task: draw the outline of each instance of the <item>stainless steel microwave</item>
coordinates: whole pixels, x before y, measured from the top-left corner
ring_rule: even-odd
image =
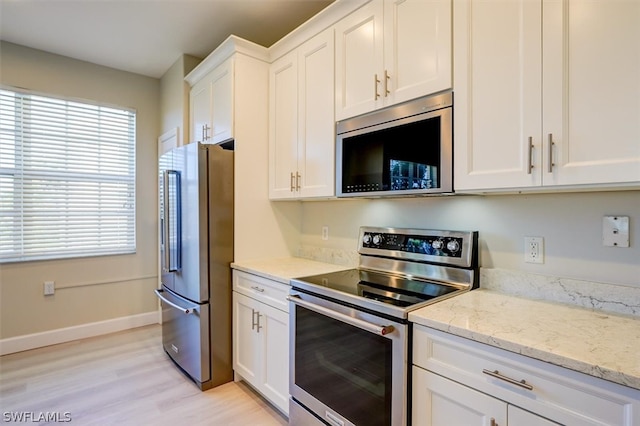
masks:
[[[336,195],[342,197],[414,196],[418,195],[452,193],[453,188],[452,120],[453,92],[446,92],[413,100],[370,113],[341,121],[336,123]]]

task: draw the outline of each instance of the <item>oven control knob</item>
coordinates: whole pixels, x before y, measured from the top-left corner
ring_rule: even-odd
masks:
[[[444,244],[442,240],[434,240],[431,244],[432,248],[436,249],[437,250],[442,249]]]
[[[383,235],[377,234],[373,236],[373,242],[375,245],[379,245],[381,244],[383,239],[382,236]]]
[[[370,244],[370,243],[372,239],[371,235],[367,233],[363,237],[363,243],[366,244]]]
[[[452,240],[447,243],[447,249],[451,252],[455,252],[459,250],[460,248],[458,241],[454,240]]]

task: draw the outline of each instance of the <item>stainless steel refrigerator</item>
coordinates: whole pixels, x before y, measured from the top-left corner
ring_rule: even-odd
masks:
[[[231,337],[231,264],[233,257],[233,141],[224,145],[206,145],[195,143],[176,148],[162,155],[159,161],[161,289],[155,290],[162,307],[162,338],[164,350],[178,366],[203,390],[228,382],[233,379]]]

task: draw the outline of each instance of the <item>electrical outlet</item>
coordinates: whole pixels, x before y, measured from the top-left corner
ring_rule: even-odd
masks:
[[[53,295],[55,291],[54,281],[48,281],[44,282],[44,295]]]
[[[525,262],[530,263],[536,263],[540,264],[544,263],[544,241],[543,237],[525,237],[524,242],[524,258]]]
[[[328,240],[329,238],[329,230],[328,226],[323,226],[322,229],[322,240]]]
[[[609,247],[629,247],[629,216],[603,216],[603,245]]]

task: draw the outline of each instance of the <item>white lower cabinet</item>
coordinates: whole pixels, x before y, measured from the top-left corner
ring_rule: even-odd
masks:
[[[430,372],[419,367],[413,366],[413,399],[412,426],[505,426],[509,425],[520,426],[552,426],[557,424],[542,417],[508,404],[498,399]]]
[[[289,320],[288,313],[282,307],[287,306],[285,298],[288,293],[287,285],[242,272],[233,271],[233,366],[235,374],[247,382],[284,413],[288,415],[289,355]]]
[[[591,425],[640,426],[640,391],[601,379],[426,327],[415,325],[413,329],[412,406],[412,425],[417,426],[542,426],[561,425],[582,426]]]

